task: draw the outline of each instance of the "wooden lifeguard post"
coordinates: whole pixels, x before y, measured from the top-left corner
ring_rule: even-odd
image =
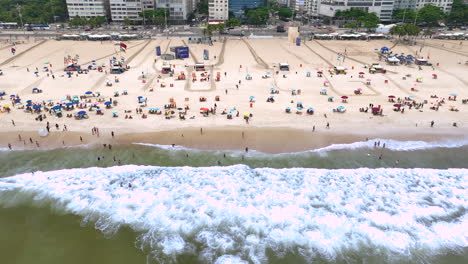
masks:
[[[300,35],[298,28],[299,27],[288,27],[288,41],[291,43],[296,43],[296,40]]]

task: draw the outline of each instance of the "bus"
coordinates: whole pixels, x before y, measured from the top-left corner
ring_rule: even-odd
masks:
[[[50,25],[46,24],[26,24],[25,26],[27,30],[27,31],[40,30],[50,30]]]

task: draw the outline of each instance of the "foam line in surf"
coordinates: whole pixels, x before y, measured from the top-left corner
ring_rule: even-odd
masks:
[[[168,262],[178,255],[192,252],[196,248],[200,248],[200,259],[209,263],[224,263],[246,261],[256,263],[268,263],[266,252],[270,251],[280,256],[297,249],[302,258],[310,260],[319,255],[331,261],[336,261],[348,251],[372,248],[387,256],[389,260],[400,258],[404,259],[441,254],[447,250],[459,251],[468,246],[468,197],[466,193],[468,186],[468,169],[437,170],[433,169],[348,169],[336,170],[314,169],[252,169],[243,165],[201,168],[185,167],[160,167],[127,165],[119,167],[76,169],[31,173],[0,179],[0,204],[13,204],[18,197],[30,195],[32,201],[52,200],[56,207],[84,217],[84,221],[93,221],[98,229],[106,233],[114,233],[124,224],[142,233],[138,240],[142,247],[149,248],[159,261]],[[15,195],[5,196],[12,191]]]

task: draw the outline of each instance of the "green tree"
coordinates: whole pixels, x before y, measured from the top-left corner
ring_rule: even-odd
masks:
[[[399,37],[406,36],[416,36],[419,34],[420,30],[421,29],[417,26],[411,23],[406,23],[408,24],[401,24],[393,26],[390,31],[390,34],[394,35],[398,35]]]
[[[348,23],[344,25],[344,28],[354,29],[358,28],[357,24],[355,23]]]
[[[251,24],[258,25],[265,24],[267,21],[269,17],[269,13],[267,8],[257,8],[255,9],[251,9],[247,11],[247,15],[246,15],[248,20]]]
[[[378,16],[374,13],[366,13],[366,14],[358,18],[357,21],[364,27],[368,29],[372,29],[377,27],[380,22],[380,20]]]
[[[239,19],[231,18],[232,19],[228,19],[225,23],[226,26],[230,27],[234,27],[239,26],[241,25],[241,21]]]
[[[155,25],[161,25],[165,23],[165,20],[168,15],[169,17],[168,10],[169,9],[161,8],[160,9],[154,10],[146,10],[143,12],[139,13],[140,18],[141,17],[144,17],[147,22],[148,23]]]
[[[428,4],[419,10],[417,14],[418,16],[418,20],[422,21],[430,25],[436,25],[438,20],[440,20],[444,18],[444,14],[441,8],[433,5],[432,4]]]
[[[416,17],[416,13],[414,10],[408,9],[394,9],[392,15],[393,20],[398,21],[403,21],[401,22],[410,21],[414,21],[414,20]]]
[[[128,20],[128,17],[125,17],[123,21],[126,26],[127,24],[127,26],[132,24],[132,22],[129,18]]]
[[[200,1],[197,5],[197,10],[199,14],[209,15],[208,14],[208,0],[204,0]]]
[[[291,18],[293,14],[293,11],[291,9],[287,8],[280,8],[278,11],[278,16],[281,18]]]
[[[68,20],[68,15],[66,3],[64,0],[0,0],[0,21],[7,22],[21,22],[19,16],[17,9],[17,5],[21,6],[22,19],[24,23],[45,23],[62,22]]]
[[[468,5],[463,2],[465,1],[461,0],[454,0],[450,14],[448,16],[448,22],[454,24],[463,24],[468,23]]]

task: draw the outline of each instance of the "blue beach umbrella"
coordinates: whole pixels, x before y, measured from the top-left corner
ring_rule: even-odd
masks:
[[[89,95],[93,93],[90,91],[85,92],[86,95]]]
[[[66,106],[73,106],[73,103],[71,102],[67,103],[66,102]]]
[[[451,93],[450,96],[457,96],[457,94],[453,93]]]
[[[112,103],[113,102],[107,101],[103,104],[107,105],[111,105]]]
[[[35,105],[34,104],[33,109],[40,109],[41,107],[41,105]]]
[[[13,94],[11,95],[9,96],[11,97],[15,97],[17,96]]]
[[[158,108],[154,108],[155,111],[157,111],[161,109],[157,107]]]
[[[341,110],[346,108],[343,106],[339,106],[336,108]]]
[[[27,104],[26,107],[31,107],[33,105],[31,104]]]
[[[314,108],[310,107],[309,106],[308,111],[314,111]]]
[[[55,105],[55,106],[51,108],[54,110],[60,110],[61,108],[61,106],[59,105]]]
[[[251,96],[248,98],[253,99],[255,98],[255,96]]]
[[[303,110],[303,107],[297,107],[297,110]]]
[[[144,97],[143,96],[139,96],[136,98],[140,99]]]
[[[327,89],[323,89],[320,91],[324,92],[327,92]]]
[[[28,103],[28,104],[32,102],[32,100],[27,100],[26,103]]]
[[[287,110],[291,110],[291,107],[287,106],[289,107],[286,107]]]
[[[270,88],[270,91],[275,91],[275,88]]]
[[[20,98],[16,98],[15,100],[16,102],[20,102],[22,100]]]
[[[81,115],[87,114],[86,113],[86,111],[80,111],[76,114]]]
[[[381,48],[381,51],[389,51],[389,48],[385,46]]]

